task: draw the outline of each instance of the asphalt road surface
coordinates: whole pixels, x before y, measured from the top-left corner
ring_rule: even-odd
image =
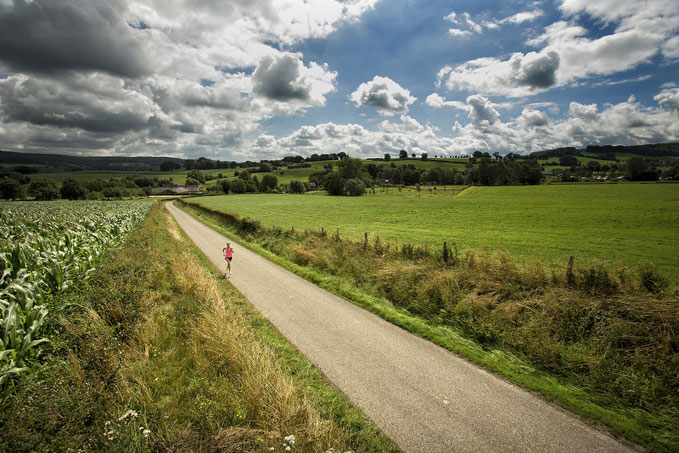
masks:
[[[231,242],[234,252],[231,282],[275,327],[388,436],[405,452],[621,452],[634,450],[534,395],[476,366],[446,350],[414,335],[318,287],[226,238],[169,203],[167,207],[182,228],[214,265],[223,272],[226,266],[222,251],[227,241]]]

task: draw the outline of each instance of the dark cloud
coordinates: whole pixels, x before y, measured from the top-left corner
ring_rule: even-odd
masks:
[[[261,95],[269,99],[283,102],[293,100],[297,100],[306,101],[310,99],[310,87],[305,85],[300,79],[300,67],[302,63],[298,58],[290,54],[284,54],[274,58],[269,56],[262,59],[259,63],[252,76],[253,85],[255,94]]]
[[[150,65],[140,42],[133,34],[142,32],[131,28],[122,17],[127,7],[123,0],[15,0],[10,4],[0,3],[0,59],[16,70],[39,73],[51,73],[68,70],[89,71],[101,71],[123,77],[137,77],[150,72]]]
[[[60,128],[75,128],[98,133],[116,133],[141,129],[147,126],[148,119],[153,113],[148,101],[137,93],[120,88],[117,92],[108,88],[110,77],[102,78],[100,87],[96,88],[90,80],[80,83],[69,78],[65,80],[43,80],[21,75],[0,80],[0,110],[5,121],[30,123],[35,125],[52,126]],[[87,93],[81,93],[78,87],[82,85],[89,85]]]
[[[551,51],[545,55],[541,55],[528,61],[525,59],[521,61],[516,76],[516,83],[520,86],[527,86],[531,88],[548,88],[556,84],[556,73],[560,65],[560,58],[557,52]]]

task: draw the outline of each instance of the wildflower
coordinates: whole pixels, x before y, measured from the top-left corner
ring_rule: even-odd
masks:
[[[286,442],[290,444],[290,445],[294,445],[295,441],[295,436],[291,434],[291,435],[285,437],[284,440]]]
[[[149,435],[151,431],[147,429],[144,429],[143,432],[144,437],[148,438]]]
[[[288,445],[285,449],[285,451],[290,451],[291,449],[290,445],[289,447]]]
[[[137,418],[138,416],[137,412],[133,410],[128,410],[127,412],[120,417],[119,416],[118,421],[122,421],[128,418],[129,417]]]

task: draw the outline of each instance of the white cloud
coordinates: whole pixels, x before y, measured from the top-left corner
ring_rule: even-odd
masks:
[[[514,24],[520,24],[524,22],[529,22],[534,20],[544,15],[544,12],[540,10],[536,10],[532,11],[520,12],[504,19],[498,21],[498,23],[503,24],[509,23]]]
[[[438,85],[442,85],[451,90],[462,90],[515,97],[539,93],[553,87],[562,86],[595,76],[610,75],[633,69],[659,55],[669,58],[679,58],[679,3],[674,0],[605,0],[594,2],[583,0],[562,0],[560,8],[566,20],[558,21],[546,27],[543,33],[527,41],[528,45],[538,47],[537,51],[525,53],[514,53],[508,58],[484,58],[472,60],[455,66],[445,66],[439,74]],[[587,14],[598,23],[613,26],[613,33],[597,38],[588,38],[589,30],[578,24],[581,15]],[[543,14],[540,9],[516,14],[496,22],[496,24],[519,23],[536,19]],[[452,20],[463,23],[461,19],[453,15]]]
[[[377,108],[381,115],[389,116],[407,112],[410,104],[414,103],[418,99],[411,95],[410,91],[402,87],[397,83],[387,77],[375,76],[371,81],[362,83],[350,96],[349,99],[356,103],[357,107],[369,106]]]
[[[252,75],[253,87],[254,94],[272,101],[278,101],[282,102],[297,101],[317,106],[325,105],[325,95],[335,89],[334,83],[337,73],[328,71],[327,65],[321,66],[312,62],[309,68],[304,65],[299,54],[283,53],[275,57],[267,56],[261,59]]]
[[[5,149],[46,150],[61,148],[75,152],[97,151],[104,153],[135,154],[218,155],[222,158],[236,158],[248,151],[262,120],[278,115],[287,115],[326,105],[326,94],[334,91],[337,73],[321,62],[305,61],[302,55],[278,50],[305,39],[325,37],[343,24],[358,20],[378,0],[281,0],[274,3],[269,0],[209,0],[164,2],[156,0],[93,0],[84,7],[81,0],[63,0],[56,3],[43,0],[28,2],[0,2],[0,70],[10,76],[0,80],[0,143]],[[8,40],[10,24],[15,31]]]
[[[453,11],[447,16],[443,18],[463,28],[453,28],[449,29],[449,34],[456,36],[469,36],[473,33],[481,33],[483,29],[481,25],[472,20],[470,15],[466,12],[459,15]]]
[[[661,108],[665,110],[670,111],[679,112],[679,87],[668,87],[660,93],[654,97],[654,100],[657,101]]]
[[[425,125],[405,114],[395,121],[391,119],[380,122],[375,131],[356,124],[341,124],[327,123],[314,126],[304,126],[285,137],[274,140],[269,136],[260,136],[253,148],[260,155],[279,157],[293,153],[307,156],[314,153],[347,152],[354,157],[373,157],[396,152],[402,149],[419,154],[426,152],[430,155],[449,155],[470,154],[475,151],[524,153],[567,146],[583,147],[592,144],[631,144],[665,142],[679,140],[679,112],[671,108],[643,106],[632,97],[624,102],[605,106],[601,112],[596,104],[587,105],[572,101],[567,118],[559,120],[552,119],[543,109],[554,107],[548,103],[527,104],[518,117],[503,121],[498,110],[501,106],[480,95],[472,95],[467,98],[466,107],[470,120],[466,126],[456,122],[452,129],[453,137],[443,137],[429,124]],[[660,93],[659,102],[676,94],[676,86],[668,86]]]
[[[427,105],[434,108],[451,107],[461,110],[467,110],[467,106],[464,102],[456,101],[448,101],[444,98],[436,93],[432,93],[426,98],[425,103]]]
[[[498,119],[500,115],[495,106],[490,100],[481,95],[472,95],[467,98],[467,103],[470,107],[469,112],[469,117],[472,121],[472,123],[478,126],[489,126],[494,124]]]
[[[526,22],[531,22],[545,14],[542,10],[537,9],[532,11],[519,12],[513,15],[500,20],[485,20],[480,23],[474,21],[468,13],[457,14],[456,12],[452,12],[443,18],[457,26],[449,29],[449,33],[454,36],[465,37],[471,36],[474,33],[478,34],[482,33],[484,29],[491,29],[495,30],[499,29],[501,25],[510,24],[520,24]]]
[[[559,55],[555,52],[531,52],[527,54],[515,53],[507,60],[492,58],[476,59],[454,67],[446,66],[439,72],[437,85],[443,85],[449,90],[464,90],[468,91],[511,96],[523,96],[543,91],[557,84],[556,76],[560,63]]]
[[[584,105],[574,101],[570,103],[569,113],[570,116],[584,120],[597,120],[600,116],[598,112],[598,108],[597,104]]]
[[[526,128],[540,127],[545,126],[549,124],[549,120],[546,113],[542,111],[529,108],[524,108],[521,115],[517,121],[519,123]]]

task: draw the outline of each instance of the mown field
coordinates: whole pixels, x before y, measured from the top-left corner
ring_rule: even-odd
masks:
[[[291,196],[258,194],[196,198],[200,203],[222,210],[233,212],[259,220],[266,225],[302,229],[324,229],[332,234],[339,230],[341,236],[358,237],[379,235],[381,239],[400,243],[409,242],[440,247],[444,241],[459,247],[491,251],[502,250],[523,261],[537,256],[542,262],[565,265],[570,255],[576,256],[576,264],[599,262],[630,265],[653,263],[675,280],[679,277],[679,231],[679,184],[610,184],[606,185],[559,185],[492,187],[472,187],[453,197],[438,190],[436,196],[425,190],[418,195],[416,191],[392,192],[385,196],[337,197],[318,195]]]

